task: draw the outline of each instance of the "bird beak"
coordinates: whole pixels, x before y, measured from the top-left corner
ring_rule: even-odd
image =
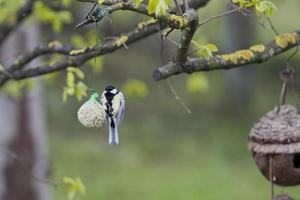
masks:
[[[87,19],[88,20],[85,20],[75,26],[76,29],[77,27],[77,29],[81,27],[89,24],[92,23],[91,20]]]

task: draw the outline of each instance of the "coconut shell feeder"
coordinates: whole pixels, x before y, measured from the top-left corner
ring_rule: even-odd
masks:
[[[294,83],[294,77],[295,69],[287,62],[286,68],[280,72],[280,77],[283,82],[279,103],[273,110],[269,112],[258,121],[251,130],[249,138],[250,140],[248,147],[258,167],[262,173],[271,183],[271,193],[273,198],[273,183],[282,186],[292,186],[300,184],[300,115],[298,107],[296,108],[290,105],[285,105],[288,86],[294,88],[293,81]]]
[[[259,120],[252,129],[250,133],[250,142],[248,146],[259,169],[266,178],[276,184],[282,186],[291,186],[300,184],[300,116],[298,110],[294,107],[290,105],[282,105],[280,108],[276,107]]]

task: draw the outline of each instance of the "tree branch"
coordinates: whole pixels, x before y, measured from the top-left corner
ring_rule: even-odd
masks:
[[[96,48],[87,48],[80,50],[74,50],[70,51],[65,47],[51,48],[47,47],[37,48],[30,53],[26,55],[19,59],[19,62],[16,62],[6,70],[11,76],[6,76],[2,73],[2,78],[0,75],[0,86],[4,84],[9,79],[19,80],[42,75],[54,72],[63,70],[70,66],[76,67],[80,67],[88,60],[98,56],[110,53],[118,49],[123,47],[123,43],[127,43],[125,44],[128,45],[146,37],[158,31],[159,25],[160,24],[153,20],[148,23],[143,25],[139,25],[133,30],[125,34],[120,35],[120,37],[116,39],[106,42]],[[33,59],[41,55],[49,54],[50,53],[58,53],[65,54],[69,55],[65,61],[49,66],[49,65],[32,68],[25,70],[20,70],[24,65]]]
[[[186,61],[189,47],[195,32],[196,32],[198,23],[198,17],[196,11],[193,9],[189,9],[185,14],[187,17],[188,15],[191,20],[190,27],[191,28],[183,30],[183,32],[181,38],[180,45],[177,50],[176,61],[176,62],[180,63],[184,63]]]
[[[69,66],[79,67],[87,61],[95,57],[106,54],[110,53],[118,49],[123,47],[123,43],[124,44],[128,45],[155,33],[167,27],[165,23],[158,20],[152,19],[147,22],[143,22],[139,23],[135,29],[125,34],[121,34],[120,37],[114,40],[106,42],[99,46],[95,46],[91,48],[87,48],[79,50],[75,50],[70,47],[60,45],[48,44],[48,46],[41,46],[36,48],[31,52],[24,55],[19,58],[10,66],[6,68],[6,73],[0,73],[0,88],[7,80],[12,79],[19,80],[42,75],[66,69]],[[55,64],[51,66],[42,66],[25,70],[22,70],[26,65],[34,59],[40,56],[49,54],[63,54],[68,56],[65,61]],[[209,0],[193,0],[189,2],[189,6],[194,9],[197,9],[206,5]],[[174,8],[171,12],[175,12]]]
[[[153,74],[154,79],[158,81],[169,77],[173,75],[184,73],[191,73],[199,71],[225,70],[237,67],[241,67],[249,64],[256,63],[260,63],[265,62],[271,58],[288,50],[297,46],[300,42],[300,29],[290,33],[282,34],[275,37],[275,39],[265,45],[257,45],[253,46],[248,49],[239,50],[229,54],[224,54],[216,55],[209,59],[201,58],[189,58],[186,62],[182,64],[177,62],[172,61],[165,65],[155,70]]]
[[[29,63],[36,58],[43,55],[52,54],[58,54],[69,55],[70,53],[73,49],[72,47],[63,46],[55,41],[53,42],[51,42],[47,45],[42,45],[37,47],[31,52],[23,55],[14,61],[14,63],[10,66],[8,70],[5,70],[9,73],[16,71],[20,69],[24,66]]]
[[[223,17],[227,15],[230,15],[242,10],[244,8],[239,7],[234,9],[233,9],[217,15],[213,16],[202,21],[197,25],[198,27],[203,25],[215,19]]]

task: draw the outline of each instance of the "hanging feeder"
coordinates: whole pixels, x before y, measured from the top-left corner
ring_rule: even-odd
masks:
[[[79,109],[77,113],[77,115],[79,122],[83,125],[88,128],[98,128],[102,126],[105,121],[106,117],[106,113],[102,105],[96,100],[99,96],[97,93],[95,93],[91,95],[90,99],[83,104]]]
[[[297,109],[290,105],[283,105],[269,112],[257,122],[250,132],[250,142],[248,146],[258,167],[264,176],[270,181],[278,185],[285,186],[300,185],[300,116]]]

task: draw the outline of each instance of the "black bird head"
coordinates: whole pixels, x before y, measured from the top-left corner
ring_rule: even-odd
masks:
[[[108,86],[106,86],[105,90],[108,91],[113,91],[111,90],[115,89],[115,87],[110,85]]]

